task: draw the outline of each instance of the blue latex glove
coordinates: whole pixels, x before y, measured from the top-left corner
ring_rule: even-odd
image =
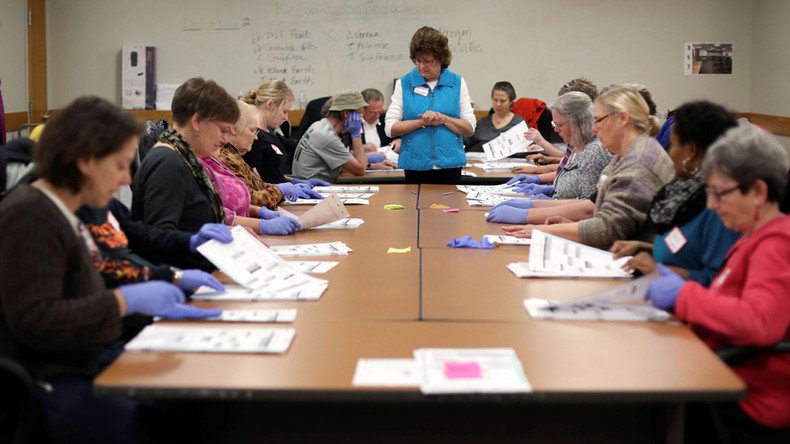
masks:
[[[384,155],[379,153],[372,153],[367,155],[369,164],[384,162],[382,161],[386,160],[386,159]]]
[[[311,185],[305,183],[301,183],[296,185],[300,190],[299,197],[309,199],[323,199],[324,196],[313,190]]]
[[[508,206],[523,209],[529,209],[534,207],[534,204],[531,199],[521,198],[523,199],[511,199],[501,203],[493,206],[492,210],[499,207],[504,206]]]
[[[297,220],[286,216],[268,220],[260,220],[259,223],[260,234],[275,235],[288,235],[302,229],[302,227]]]
[[[292,183],[297,184],[307,184],[312,188],[316,186],[330,186],[331,184],[323,180],[319,179],[310,179],[306,180],[297,178],[292,178]]]
[[[180,283],[178,285],[183,291],[193,291],[202,286],[207,286],[221,292],[226,288],[215,277],[208,273],[201,270],[193,269],[188,270],[184,270]]]
[[[356,111],[351,111],[349,115],[345,121],[345,127],[346,131],[350,134],[352,138],[357,138],[361,137],[362,127],[362,119],[360,114]]]
[[[182,304],[177,304],[173,309],[161,316],[163,319],[195,319],[213,317],[221,316],[222,310],[216,309],[203,309],[193,306]]]
[[[464,236],[460,238],[454,238],[449,242],[447,244],[448,247],[457,248],[465,248],[488,249],[492,249],[496,247],[488,241],[487,238],[483,237],[480,242],[475,241],[471,236]]]
[[[261,207],[258,212],[258,218],[261,219],[266,220],[270,220],[282,216],[282,213],[275,211],[269,209],[265,207]]]
[[[529,197],[533,200],[552,200],[553,198],[544,194],[535,194]]]
[[[200,228],[199,232],[191,236],[189,242],[189,247],[192,252],[196,252],[197,247],[209,240],[214,239],[224,243],[230,243],[232,240],[232,236],[228,227],[223,224],[215,224],[211,223],[209,224],[205,224]]]
[[[183,291],[178,287],[172,284],[162,281],[148,281],[140,283],[126,285],[118,287],[126,301],[127,309],[127,314],[140,314],[152,316],[162,316],[172,310],[177,304],[181,304],[186,300]]]
[[[554,191],[554,187],[552,185],[530,184],[525,184],[515,187],[514,191],[528,195],[545,194],[543,195],[549,196],[553,195]]]
[[[676,302],[677,296],[680,290],[686,282],[677,274],[662,264],[658,263],[656,268],[662,276],[651,284],[645,296],[645,300],[650,300],[655,307],[665,310],[673,310]]]
[[[500,206],[502,207],[492,208],[485,220],[492,222],[512,224],[525,224],[528,210],[509,206]]]
[[[537,184],[540,180],[538,175],[533,175],[519,174],[506,182],[507,185],[512,185],[518,183],[522,183],[526,184],[531,183]]]
[[[276,184],[283,194],[286,199],[292,202],[298,200],[300,190],[298,186],[290,183],[284,182],[285,183]]]

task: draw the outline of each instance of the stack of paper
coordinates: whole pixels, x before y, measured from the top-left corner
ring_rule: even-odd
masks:
[[[335,267],[339,263],[335,261],[287,261],[293,268],[298,270],[302,272],[312,273],[316,273],[320,274],[325,273]]]
[[[323,229],[356,229],[364,223],[364,219],[354,218],[344,218],[336,221],[317,226],[311,227],[316,230]]]
[[[483,348],[479,349],[419,349],[414,352],[415,359],[359,359],[353,379],[354,386],[419,387],[424,394],[500,393],[522,393],[531,392],[532,388],[524,374],[522,366],[514,350],[507,348]]]
[[[313,207],[299,216],[294,215],[283,208],[277,210],[284,215],[295,219],[299,222],[303,229],[310,229],[326,225],[349,217],[350,215],[344,205],[338,197],[334,195],[330,195],[322,200],[317,200],[317,204]]]
[[[205,318],[204,321],[238,322],[243,323],[291,323],[296,320],[297,309],[265,309],[263,310],[223,310],[220,316],[213,318]]]
[[[611,288],[584,298],[561,302],[535,298],[525,299],[524,305],[531,317],[537,319],[574,320],[606,320],[629,321],[665,321],[671,318],[668,313],[643,302],[644,296],[652,282],[658,278],[658,274],[654,273]]]
[[[283,202],[283,205],[314,205],[318,204],[324,200],[322,199],[309,199],[299,198],[295,201],[289,201],[287,200]],[[369,205],[369,201],[367,199],[351,198],[344,199],[340,199],[341,202],[346,205]]]
[[[226,285],[224,292],[218,292],[207,287],[202,287],[192,296],[192,300],[211,301],[281,301],[318,300],[322,295],[328,286],[328,282],[322,279],[312,278],[312,280],[299,279],[293,286],[289,286],[287,282],[282,285],[273,286],[277,289],[250,289],[234,285]]]
[[[525,138],[524,135],[529,129],[526,123],[523,121],[501,134],[490,142],[483,144],[483,150],[486,156],[487,160],[491,161],[505,158],[518,153],[524,153],[528,151],[528,146],[534,142]]]
[[[352,186],[333,185],[329,186],[316,186],[312,190],[321,194],[344,193],[376,193],[380,190],[379,186],[371,185],[373,186]]]
[[[484,237],[491,243],[497,245],[517,245],[526,246],[531,244],[531,239],[525,238],[518,238],[514,236],[506,235],[485,235]]]
[[[284,353],[289,347],[295,334],[295,330],[290,328],[284,329],[262,328],[232,328],[183,326],[154,324],[148,326],[136,337],[125,346],[126,350],[183,352],[254,353]]]
[[[480,163],[474,165],[486,171],[513,171],[514,168],[529,165],[523,160],[519,160],[517,161],[495,161]]]
[[[338,241],[329,243],[307,244],[294,245],[276,246],[271,247],[270,250],[279,256],[284,257],[319,256],[344,256],[353,250],[343,242]]]
[[[610,252],[598,249],[542,232],[538,230],[533,230],[531,238],[531,245],[529,253],[529,262],[509,263],[508,268],[519,277],[537,277],[570,278],[576,277],[591,278],[631,278],[633,273],[622,270],[622,266],[631,258],[625,257],[615,260]]]

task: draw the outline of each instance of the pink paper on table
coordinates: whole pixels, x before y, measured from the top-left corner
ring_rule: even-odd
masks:
[[[457,208],[449,208],[447,209],[446,209],[441,210],[445,213],[458,213],[460,210]]]
[[[444,375],[449,379],[478,379],[482,377],[480,366],[476,361],[446,361],[444,364]]]

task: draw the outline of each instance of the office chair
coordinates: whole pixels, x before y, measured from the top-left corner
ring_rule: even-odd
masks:
[[[767,348],[750,347],[742,346],[735,346],[723,348],[716,351],[717,356],[728,365],[735,365],[759,354],[769,354],[786,353],[790,352],[790,340],[783,340],[772,346]]]
[[[40,413],[40,409],[36,385],[29,373],[15,361],[9,358],[0,356],[0,403],[0,444],[18,444],[36,442],[36,437],[41,434],[38,430]]]
[[[298,131],[294,139],[298,142],[302,137],[309,127],[312,124],[322,119],[321,110],[326,101],[330,99],[330,95],[325,97],[320,97],[309,101],[305,108],[305,112],[298,127]]]

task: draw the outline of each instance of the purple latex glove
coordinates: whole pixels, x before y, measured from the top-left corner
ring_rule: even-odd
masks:
[[[501,206],[496,208],[492,208],[485,220],[491,222],[513,224],[525,224],[528,211],[528,209],[524,209],[508,206]]]
[[[304,183],[300,183],[295,185],[300,189],[299,196],[300,198],[311,199],[323,199],[324,196],[315,191],[312,190],[312,186],[308,184]]]
[[[232,236],[229,229],[226,225],[210,223],[211,224],[205,224],[200,228],[199,232],[191,236],[189,242],[190,251],[195,252],[198,246],[209,240],[214,239],[223,243],[230,243],[232,240]]]
[[[302,229],[302,227],[297,220],[286,216],[284,217],[276,218],[269,220],[259,220],[259,226],[260,234],[275,235],[288,235]]]
[[[535,194],[531,196],[530,195],[530,199],[534,201],[535,200],[552,200],[553,198],[544,194]]]
[[[499,207],[504,206],[508,206],[527,210],[534,207],[534,204],[531,199],[511,199],[506,201],[499,204],[492,206],[492,210]]]
[[[536,184],[540,182],[539,176],[535,175],[519,174],[506,182],[507,185],[512,185],[517,183],[528,184],[532,183]]]
[[[201,270],[193,269],[184,270],[181,280],[178,285],[178,287],[185,291],[193,291],[202,286],[206,286],[214,289],[218,291],[224,291],[225,288],[221,282],[217,280],[214,276]]]
[[[379,163],[382,162],[386,159],[384,155],[379,153],[372,153],[367,156],[369,164]]]
[[[525,184],[515,188],[514,191],[528,195],[545,194],[543,195],[549,196],[553,195],[554,191],[554,187],[552,185],[530,184]]]
[[[290,183],[284,183],[276,184],[283,194],[286,199],[292,202],[296,201],[299,197],[300,189],[297,185]]]
[[[464,248],[487,249],[492,249],[496,247],[489,242],[485,236],[481,240],[480,242],[475,241],[471,236],[464,236],[460,238],[454,238],[446,244],[448,247],[457,248]]]
[[[649,300],[656,307],[665,310],[673,310],[676,302],[677,296],[681,288],[685,285],[686,281],[673,271],[664,265],[659,263],[656,268],[661,275],[661,277],[652,283],[645,295],[645,300]]]
[[[345,121],[345,127],[346,131],[350,134],[352,138],[357,138],[361,137],[362,127],[362,119],[360,114],[356,111],[351,111]]]
[[[281,213],[277,211],[271,210],[265,207],[261,207],[258,212],[258,218],[261,219],[266,220],[270,220],[282,216],[282,213]]]
[[[193,306],[182,304],[177,304],[173,309],[161,316],[164,319],[171,319],[175,320],[182,319],[197,319],[221,316],[222,310],[216,309],[203,309]]]
[[[178,304],[182,304],[185,300],[185,296],[182,290],[178,287],[172,284],[161,281],[149,281],[121,286],[119,288],[126,302],[127,308],[127,314],[140,314],[152,316],[162,316],[172,310]]]

